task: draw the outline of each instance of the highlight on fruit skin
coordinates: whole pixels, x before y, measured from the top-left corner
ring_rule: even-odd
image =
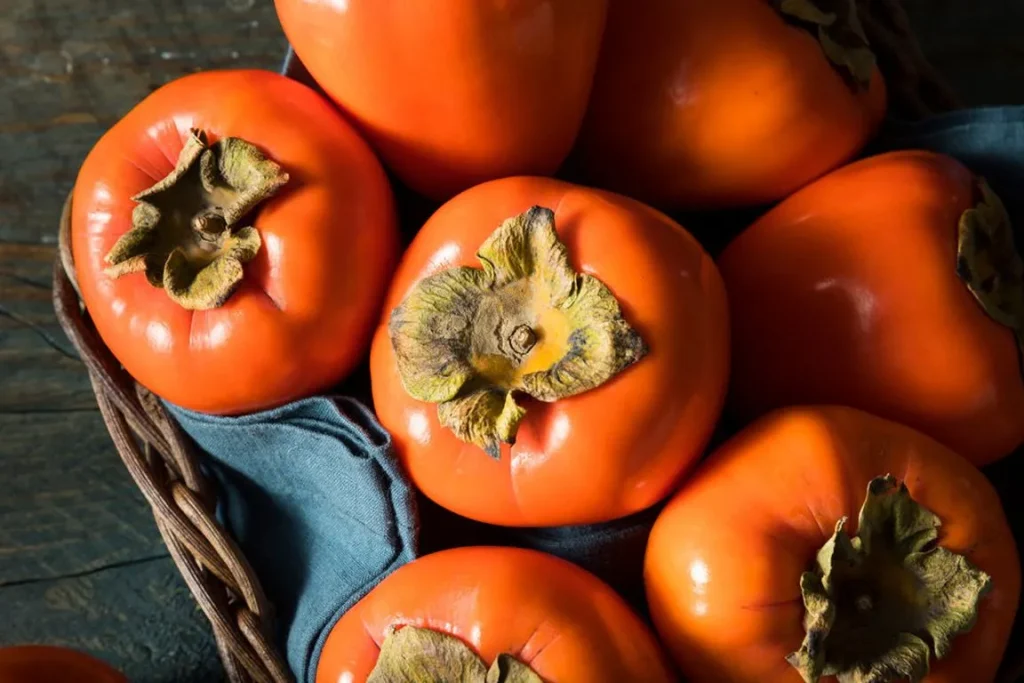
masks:
[[[976,467],[933,439],[905,426],[845,406],[796,406],[773,411],[752,423],[716,450],[667,504],[653,526],[645,558],[644,581],[653,624],[686,680],[696,683],[818,681],[834,675],[843,680],[888,683],[905,680],[949,683],[993,681],[1006,649],[1020,597],[1021,567],[1011,530],[994,487]]]
[[[386,173],[367,143],[328,101],[308,86],[274,72],[243,69],[202,72],[176,79],[149,94],[99,138],[78,171],[69,209],[69,242],[79,291],[100,339],[134,379],[158,397],[185,409],[213,415],[242,415],[268,409],[329,390],[363,362],[398,254],[399,238],[394,200]]]
[[[334,102],[368,139],[390,170],[417,193],[442,202],[481,182],[517,175],[554,175],[572,148],[587,106],[609,5],[609,0],[516,0],[512,2],[482,2],[478,0],[428,0],[324,2],[320,0],[274,0],[281,27],[303,65]]]
[[[427,554],[393,571],[339,619],[327,635],[317,667],[315,683],[336,683],[340,680],[394,683],[398,681],[463,681],[467,683],[551,683],[644,681],[651,683],[671,683],[678,680],[652,632],[613,589],[575,564],[538,551],[501,547],[464,547]]]
[[[952,157],[925,151],[897,151],[863,159],[819,179],[759,218],[724,250],[718,261],[727,286],[733,331],[731,410],[743,420],[786,405],[806,403],[836,403],[860,408],[922,430],[981,467],[1008,455],[1024,442],[1024,265],[1006,209],[989,184]]]
[[[725,396],[729,339],[725,293],[713,260],[692,236],[664,214],[626,197],[548,178],[514,177],[482,184],[453,198],[434,213],[412,240],[392,283],[371,350],[370,364],[374,407],[414,485],[434,502],[464,517],[499,525],[540,526],[593,523],[615,519],[643,510],[669,494],[700,456],[714,430]]]
[[[855,157],[876,133],[887,113],[887,89],[857,12],[867,4],[845,0],[647,0],[643,2],[612,2],[590,102],[572,157],[588,182],[667,209],[709,210],[770,205]]]

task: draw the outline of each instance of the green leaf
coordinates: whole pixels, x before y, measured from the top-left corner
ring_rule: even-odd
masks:
[[[787,20],[807,30],[817,38],[824,54],[837,70],[857,89],[866,89],[870,84],[876,62],[875,54],[871,48],[859,16],[856,0],[775,0],[775,8]]]
[[[830,26],[834,24],[838,17],[834,12],[827,12],[820,9],[815,3],[810,0],[782,0],[779,3],[779,9],[783,14],[803,21],[822,26]]]
[[[396,356],[399,373],[406,391],[418,401],[441,402],[454,399],[475,373],[470,361],[474,318],[485,291],[486,275],[479,269],[461,267],[446,270],[426,278],[419,283],[401,304],[392,311],[389,322],[389,334]]]
[[[475,391],[463,396],[441,403],[438,407],[439,424],[452,430],[460,440],[479,446],[492,458],[500,459],[500,443],[514,443],[516,430],[526,411],[516,403],[512,392],[504,392],[500,390],[488,388]]]
[[[434,630],[409,626],[392,628],[385,637],[376,665],[367,679],[367,683],[543,683],[542,679],[525,664],[505,652],[499,655],[489,670],[473,650],[459,638]]]
[[[977,204],[963,213],[959,222],[957,240],[957,273],[986,314],[996,322],[1010,328],[1017,344],[1020,373],[1024,381],[1024,262],[1015,242],[1013,228],[1003,202],[984,179],[978,179],[978,188],[982,198]]]
[[[479,657],[461,640],[453,636],[428,629],[406,626],[393,631],[385,637],[377,662],[367,679],[367,683],[485,683],[487,668]]]
[[[496,659],[487,674],[486,683],[543,683],[542,679],[531,669],[523,663],[507,654],[501,654]]]
[[[243,265],[253,259],[261,246],[260,236],[254,227],[235,228],[235,223],[288,181],[288,174],[251,144],[238,138],[225,138],[209,148],[203,132],[194,129],[182,150],[173,171],[146,190],[132,197],[138,203],[132,213],[133,228],[117,241],[105,257],[107,275],[113,278],[142,271],[153,286],[162,287],[174,301],[188,310],[204,310],[222,305],[244,278]]]
[[[648,350],[638,333],[625,321],[613,293],[594,276],[573,272],[566,247],[559,239],[551,209],[534,207],[502,223],[483,243],[477,253],[483,268],[454,267],[421,280],[392,312],[388,328],[404,389],[415,399],[439,403],[439,421],[461,440],[477,445],[493,457],[500,457],[500,443],[514,443],[516,430],[526,413],[511,396],[517,391],[543,401],[555,401],[596,388],[642,358]],[[542,353],[546,367],[525,371],[535,353]]]
[[[967,558],[934,545],[941,523],[938,517],[912,499],[907,488],[887,474],[870,481],[860,513],[857,536],[850,538],[845,531],[845,518],[839,520],[833,534],[817,554],[813,568],[801,576],[805,635],[799,649],[786,658],[807,683],[816,683],[822,676],[835,676],[843,683],[891,683],[904,680],[920,681],[928,674],[930,658],[947,656],[955,636],[970,630],[977,616],[979,602],[990,588],[990,577],[972,565]]]

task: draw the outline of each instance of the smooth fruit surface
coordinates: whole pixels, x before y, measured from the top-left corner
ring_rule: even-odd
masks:
[[[688,681],[706,682],[800,683],[801,677],[784,658],[799,647],[804,634],[801,578],[841,517],[849,517],[849,533],[856,532],[858,513],[869,480],[889,473],[906,484],[912,497],[940,519],[939,545],[966,558],[992,577],[991,591],[981,599],[977,619],[971,631],[954,639],[948,656],[932,661],[927,683],[991,682],[1003,655],[1019,601],[1020,565],[1011,531],[993,487],[973,465],[935,441],[907,427],[845,407],[783,408],[757,421],[716,451],[667,505],[653,527],[645,560],[645,583],[653,620],[662,639]]]
[[[446,203],[425,224],[403,258],[393,282],[370,354],[374,406],[416,486],[435,502],[465,517],[503,525],[551,525],[585,523],[614,519],[647,508],[665,496],[702,453],[717,421],[727,383],[728,331],[725,295],[715,264],[690,234],[661,213],[626,197],[543,178],[517,177],[479,185]],[[497,461],[476,446],[462,442],[439,423],[437,405],[412,399],[403,387],[388,329],[388,316],[418,282],[439,270],[459,266],[479,267],[476,250],[505,219],[521,214],[532,206],[551,207],[558,235],[566,245],[573,270],[596,276],[612,291],[626,320],[650,347],[647,356],[598,388],[554,402],[529,401],[514,445],[503,445]]]
[[[868,88],[856,90],[826,58],[817,39],[808,30],[788,24],[767,0],[649,0],[612,3],[588,112],[577,145],[583,168],[592,182],[657,206],[708,209],[763,204],[782,198],[854,156],[881,123],[886,107],[885,85],[876,68]]]
[[[366,349],[397,254],[398,237],[392,197],[385,173],[368,146],[326,101],[309,88],[275,73],[260,71],[214,71],[184,77],[153,92],[102,137],[83,164],[74,189],[72,211],[72,248],[82,297],[103,340],[134,378],[158,395],[182,407],[210,413],[236,414],[275,406],[333,385],[355,367]],[[287,184],[257,209],[253,222],[263,241],[254,260],[245,264],[242,283],[220,308],[190,311],[170,299],[166,291],[149,283],[142,272],[110,278],[105,257],[117,240],[131,228],[135,203],[131,198],[171,172],[192,128],[203,130],[212,142],[229,135],[250,141],[291,176]]]
[[[455,635],[466,642],[489,666],[500,653],[511,654],[532,668],[543,680],[552,683],[618,683],[623,680],[665,683],[675,680],[651,632],[610,587],[575,565],[543,553],[528,550],[491,547],[465,547],[424,556],[396,570],[340,619],[325,641],[316,675],[316,682],[364,681],[377,662],[380,646],[389,627],[411,625]]]
[[[587,104],[607,11],[608,0],[404,0],[400,3],[375,0],[276,0],[275,5],[286,36],[310,74],[367,136],[390,169],[416,191],[442,201],[479,182],[516,174],[552,175],[568,153],[576,137]]]
[[[962,214],[979,200],[974,176],[951,157],[920,151],[900,151],[869,158],[835,171],[787,199],[741,234],[723,253],[718,261],[727,285],[734,333],[731,404],[744,419],[781,406],[806,403],[834,403],[853,406],[918,428],[980,466],[1006,456],[1024,441],[1024,383],[1013,331],[988,316],[957,274],[957,229]]]

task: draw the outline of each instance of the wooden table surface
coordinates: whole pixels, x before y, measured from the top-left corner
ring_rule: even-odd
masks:
[[[55,643],[91,652],[119,667],[136,683],[207,682],[223,679],[207,626],[163,548],[148,509],[114,452],[97,411],[84,370],[56,323],[50,304],[50,276],[60,204],[74,182],[77,167],[100,135],[142,97],[169,80],[200,69],[241,67],[278,68],[286,45],[269,0],[0,0],[0,616],[0,645],[24,642]],[[926,50],[970,103],[1024,103],[1024,57],[1018,41],[1024,30],[1024,3],[1014,0],[985,0],[983,9],[973,0],[907,0]]]

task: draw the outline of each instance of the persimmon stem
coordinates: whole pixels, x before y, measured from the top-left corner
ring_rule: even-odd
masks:
[[[596,388],[645,356],[647,348],[637,332],[623,319],[618,303],[609,289],[592,275],[576,273],[570,265],[566,246],[558,238],[551,209],[536,207],[503,222],[477,251],[483,268],[460,267],[448,269],[420,281],[390,316],[389,331],[403,385],[408,393],[416,399],[438,403],[438,420],[461,440],[477,445],[494,458],[500,458],[500,443],[514,444],[517,429],[526,412],[515,400],[515,393],[525,394],[542,401],[554,401]]]
[[[509,343],[513,350],[522,355],[529,353],[537,342],[537,334],[529,325],[521,324],[514,329],[512,334],[509,339]]]
[[[504,653],[498,656],[490,668],[461,640],[454,636],[434,630],[412,626],[390,627],[385,637],[376,665],[367,678],[367,683],[431,683],[435,681],[450,681],[462,683],[542,683],[542,679],[527,665],[510,654]]]
[[[1008,212],[1001,200],[984,179],[978,178],[977,183],[978,203],[964,212],[960,219],[957,234],[957,273],[980,306],[992,320],[1007,327],[1014,335],[1017,346],[1020,374],[1024,381],[1024,260],[1015,242],[1013,229]]]
[[[991,579],[962,556],[937,546],[939,518],[912,500],[905,485],[898,485],[891,475],[873,478],[859,516],[857,534],[851,538],[845,531],[846,517],[838,521],[833,535],[819,551],[812,569],[802,575],[800,583],[805,609],[805,637],[799,649],[786,658],[807,683],[816,683],[822,676],[837,676],[842,683],[891,683],[902,680],[921,681],[928,672],[931,657],[946,657],[956,636],[971,629],[977,616],[978,604],[991,587]]]
[[[257,205],[271,196],[288,181],[288,175],[249,143],[237,138],[224,138],[209,148],[203,131],[193,130],[172,173],[133,198],[137,203],[132,216],[132,229],[123,235],[106,255],[108,277],[115,278],[142,271],[153,286],[164,288],[170,298],[186,309],[202,310],[221,306],[242,281],[244,264],[252,260],[261,248],[261,237],[254,227],[237,225]]]
[[[773,0],[776,10],[787,20],[805,29],[817,38],[824,55],[855,90],[868,89],[875,68],[876,58],[870,46],[859,15],[856,0]]]

